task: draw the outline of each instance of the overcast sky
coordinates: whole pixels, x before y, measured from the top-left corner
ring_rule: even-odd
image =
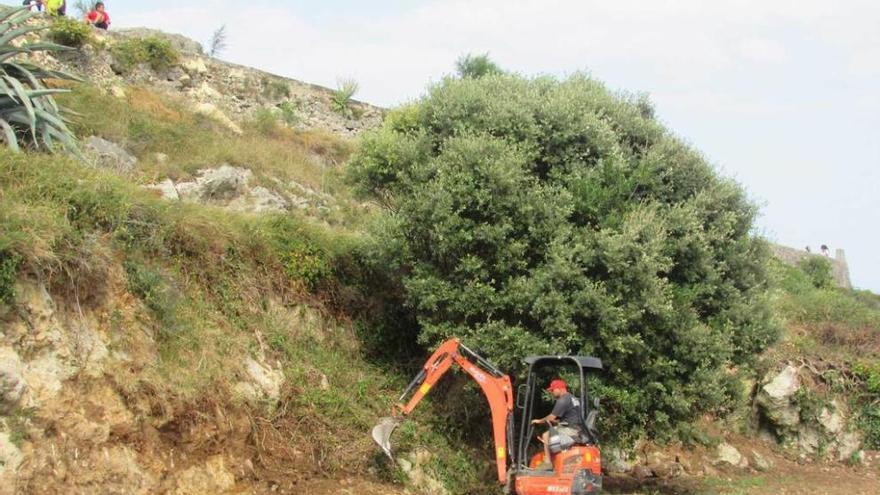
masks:
[[[230,45],[221,58],[306,81],[333,87],[338,76],[354,77],[362,85],[358,99],[389,107],[419,97],[427,84],[450,72],[460,54],[488,52],[503,68],[527,74],[565,74],[584,69],[616,90],[650,93],[662,121],[704,153],[723,173],[740,181],[763,207],[758,229],[769,239],[795,247],[827,245],[845,249],[855,286],[880,293],[880,185],[880,0],[748,0],[726,1],[685,0],[601,1],[524,0],[368,1],[326,0],[319,2],[274,1],[120,2],[105,1],[115,27],[147,26],[177,32],[204,42],[217,27],[227,24]]]

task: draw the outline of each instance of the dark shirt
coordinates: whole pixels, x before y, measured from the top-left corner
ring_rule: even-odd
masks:
[[[572,396],[569,392],[558,398],[551,413],[563,424],[580,429],[582,421],[580,401]]]

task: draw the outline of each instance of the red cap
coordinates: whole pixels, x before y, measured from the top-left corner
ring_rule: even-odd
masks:
[[[546,390],[551,391],[558,389],[567,391],[567,385],[565,381],[561,379],[553,379],[550,384]]]

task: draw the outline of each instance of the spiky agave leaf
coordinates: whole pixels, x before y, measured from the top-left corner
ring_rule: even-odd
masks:
[[[44,81],[50,79],[80,81],[80,79],[68,73],[46,69],[29,63],[18,61],[16,57],[41,51],[57,52],[70,50],[70,48],[47,42],[24,43],[19,40],[29,33],[45,30],[46,26],[37,26],[24,24],[35,15],[26,7],[12,10],[0,17],[0,138],[10,149],[17,150],[26,147],[54,152],[59,145],[75,154],[79,154],[76,138],[67,126],[67,121],[62,114],[62,110],[54,100],[53,95],[68,92],[63,89],[46,88]]]

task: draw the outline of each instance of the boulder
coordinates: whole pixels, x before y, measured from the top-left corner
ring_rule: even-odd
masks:
[[[258,213],[267,212],[282,212],[288,210],[288,204],[286,200],[277,194],[262,186],[257,186],[247,192],[247,194],[236,199],[229,206],[232,210],[247,211]]]
[[[603,450],[602,455],[602,460],[603,468],[609,473],[628,473],[632,471],[634,467],[634,463],[630,459],[626,451],[619,448],[611,447]]]
[[[182,200],[207,201],[227,201],[240,196],[246,192],[251,175],[250,170],[223,164],[217,168],[199,170],[196,181],[177,183],[175,187],[177,192]]]
[[[838,460],[843,461],[848,461],[854,458],[860,451],[862,444],[861,436],[856,432],[845,432],[837,438],[837,442]]]
[[[111,170],[122,173],[126,173],[132,171],[137,163],[137,158],[115,143],[96,136],[92,136],[85,139],[83,146],[86,155],[92,164],[97,167]]]
[[[752,453],[752,463],[756,470],[764,472],[772,469],[773,465],[772,461],[771,461],[754,450]]]
[[[277,403],[280,398],[281,390],[285,380],[283,372],[275,369],[265,364],[248,357],[244,363],[244,369],[247,380],[238,383],[235,387],[235,391],[246,400],[250,402],[257,402],[263,400],[267,400],[273,404]]]
[[[8,482],[14,481],[15,472],[21,463],[23,459],[22,453],[18,447],[12,441],[9,434],[0,430],[0,485],[4,485]]]
[[[0,414],[8,414],[18,407],[27,389],[27,384],[23,375],[23,367],[19,356],[11,347],[0,347]]]
[[[449,491],[444,487],[443,483],[432,476],[427,468],[433,460],[434,456],[431,452],[425,449],[419,449],[405,458],[401,457],[397,462],[403,472],[408,478],[411,485],[422,493],[433,495],[449,495]]]
[[[172,200],[179,200],[180,198],[176,187],[174,183],[171,179],[167,179],[159,183],[143,186],[147,189],[158,191],[163,199]]]
[[[201,57],[188,57],[181,61],[181,66],[186,72],[192,76],[200,76],[205,74],[208,72],[208,68],[204,61]]]
[[[169,493],[176,495],[197,495],[209,493],[218,494],[231,490],[235,484],[235,476],[226,465],[225,460],[222,455],[216,455],[207,460],[203,465],[192,466],[179,474],[175,480],[174,487]]]
[[[836,402],[832,400],[832,410],[827,407],[823,407],[817,419],[819,423],[828,434],[835,435],[839,434],[843,429],[845,425],[845,421],[843,416],[838,410]]]
[[[740,468],[746,468],[749,464],[747,459],[733,446],[725,442],[719,444],[716,451],[716,455],[715,464],[722,465],[728,465]]]
[[[218,108],[212,103],[203,102],[196,105],[194,109],[195,113],[209,118],[216,121],[237,135],[244,134],[240,127]]]
[[[792,400],[801,386],[797,368],[788,364],[780,373],[773,375],[772,373],[765,377],[765,383],[759,390],[756,401],[761,411],[768,421],[774,426],[778,433],[793,433],[800,421],[800,412]]]

